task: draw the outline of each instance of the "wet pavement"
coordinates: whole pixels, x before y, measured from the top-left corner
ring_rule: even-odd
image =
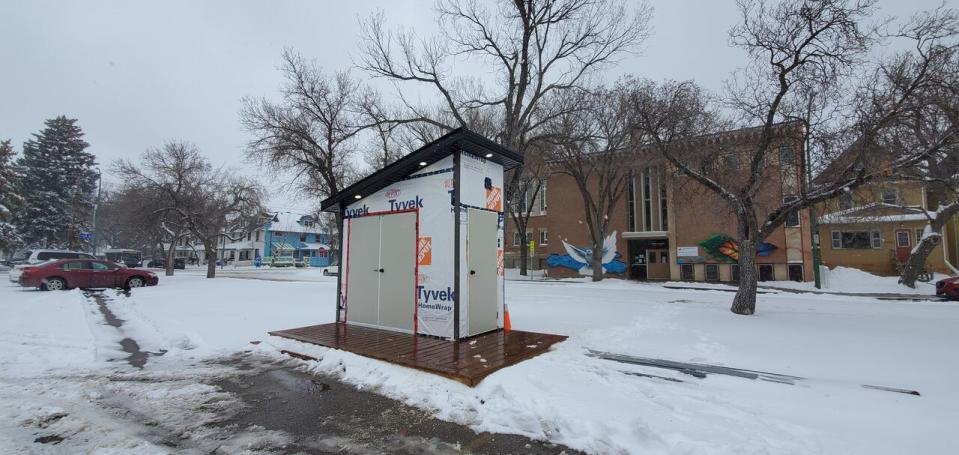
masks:
[[[286,453],[324,454],[329,453],[385,453],[418,454],[472,453],[481,454],[570,454],[581,453],[559,445],[546,443],[515,435],[477,433],[465,426],[436,419],[426,412],[371,392],[362,391],[334,379],[298,371],[288,365],[279,365],[250,374],[226,379],[214,384],[238,396],[248,407],[221,425],[242,428],[254,426],[284,432],[292,436],[295,443],[287,447]]]

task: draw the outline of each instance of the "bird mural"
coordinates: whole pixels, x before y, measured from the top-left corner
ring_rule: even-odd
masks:
[[[567,253],[566,255],[552,254],[547,258],[547,265],[550,267],[563,267],[575,270],[581,275],[587,276],[592,275],[593,271],[590,264],[593,252],[592,248],[580,248],[564,240],[563,245]],[[616,241],[617,231],[613,231],[603,242],[603,252],[601,261],[605,273],[621,274],[625,273],[626,269],[625,263],[620,260],[621,255],[616,249]]]

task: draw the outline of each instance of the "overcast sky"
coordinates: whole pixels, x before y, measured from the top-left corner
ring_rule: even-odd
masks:
[[[425,36],[435,29],[432,1],[164,1],[160,2],[7,0],[0,3],[0,138],[13,138],[16,149],[49,118],[62,114],[77,119],[104,171],[115,159],[135,156],[172,138],[192,141],[215,163],[233,166],[245,175],[258,178],[272,190],[273,210],[303,210],[312,204],[275,191],[279,185],[244,160],[242,149],[249,136],[239,126],[237,114],[242,96],[273,96],[282,80],[276,69],[282,49],[290,46],[331,71],[350,67],[358,59],[359,19],[381,9],[392,25],[411,26]],[[654,8],[653,33],[637,54],[628,56],[607,73],[611,79],[626,72],[657,79],[694,79],[707,88],[718,91],[732,70],[743,64],[743,53],[727,46],[727,30],[739,20],[734,0],[702,0],[672,1],[650,0]],[[882,1],[880,14],[906,16],[919,9],[936,7],[940,0]]]

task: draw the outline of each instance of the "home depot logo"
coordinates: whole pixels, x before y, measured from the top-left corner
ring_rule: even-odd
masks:
[[[431,265],[432,251],[431,241],[431,237],[421,237],[418,239],[417,250],[417,264],[422,266],[426,266]]]
[[[504,254],[503,250],[497,250],[497,275],[503,277],[505,272],[504,261]]]
[[[486,209],[494,210],[498,212],[502,211],[502,190],[498,187],[492,186],[486,190]]]

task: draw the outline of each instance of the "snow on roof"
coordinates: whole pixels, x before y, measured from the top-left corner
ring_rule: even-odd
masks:
[[[269,229],[273,231],[288,232],[324,234],[322,227],[318,223],[314,223],[312,228],[299,223],[303,217],[313,217],[311,216],[298,213],[284,212],[276,212],[274,215],[274,221],[270,221]]]
[[[917,207],[904,207],[899,205],[876,202],[862,206],[839,211],[823,215],[817,220],[821,224],[844,224],[888,222],[919,221],[925,221],[936,218],[936,212],[929,212]],[[897,211],[901,213],[887,213],[875,212],[878,210]]]
[[[310,242],[300,242],[300,249],[307,250],[330,250],[330,246],[322,243]]]

